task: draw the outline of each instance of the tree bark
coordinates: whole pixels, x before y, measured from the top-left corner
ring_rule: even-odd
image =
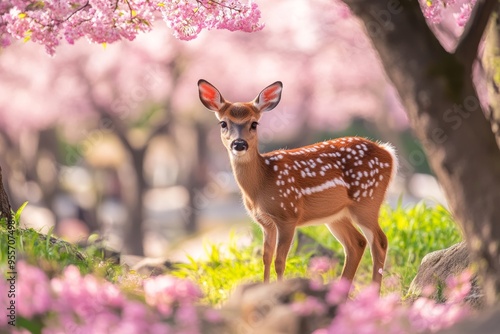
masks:
[[[12,219],[11,207],[8,196],[4,188],[2,170],[0,166],[0,218],[5,218],[6,222],[10,222]]]
[[[500,233],[500,151],[480,103],[472,81],[472,64],[477,55],[477,49],[489,16],[497,0],[478,2],[455,53],[447,53],[427,25],[417,1],[357,0],[345,0],[355,15],[361,19],[375,48],[378,52],[384,69],[398,91],[413,128],[423,145],[431,165],[445,192],[452,212],[464,231],[465,238],[482,275],[487,303],[492,304],[496,302],[500,289],[500,255],[499,251]]]
[[[497,6],[496,10],[491,17],[486,33],[485,40],[485,46],[482,61],[482,66],[485,74],[487,94],[489,105],[488,115],[491,123],[493,133],[495,134],[498,146],[500,147],[500,2]]]
[[[144,158],[146,151],[146,147],[129,151],[132,161],[131,168],[128,172],[121,173],[122,179],[120,183],[122,187],[121,191],[123,200],[130,214],[127,224],[124,236],[124,245],[123,250],[125,254],[144,255],[144,233],[143,229],[144,211],[144,205],[143,200],[147,187],[144,177]],[[125,181],[124,178],[132,178]]]

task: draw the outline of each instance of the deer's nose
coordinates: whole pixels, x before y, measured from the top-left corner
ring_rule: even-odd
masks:
[[[232,150],[237,151],[244,151],[248,150],[248,142],[242,139],[237,139],[233,141],[231,145]]]

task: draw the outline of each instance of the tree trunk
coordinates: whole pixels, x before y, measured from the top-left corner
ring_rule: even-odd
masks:
[[[493,133],[495,134],[498,146],[500,147],[500,2],[497,6],[496,12],[492,15],[486,32],[485,41],[485,46],[482,63],[485,74],[487,94],[490,107],[488,113],[492,128]]]
[[[2,170],[0,166],[0,218],[5,218],[6,221],[9,222],[12,220],[11,207],[8,196],[4,188]]]
[[[388,76],[398,91],[413,128],[423,145],[432,166],[445,192],[451,209],[464,231],[467,242],[479,266],[488,304],[496,302],[500,287],[500,255],[498,247],[500,240],[500,152],[490,126],[480,105],[472,80],[472,63],[477,54],[477,47],[488,16],[486,12],[473,12],[471,19],[474,25],[468,25],[455,54],[445,51],[428,27],[417,1],[399,3],[395,1],[377,0],[355,1],[345,0],[351,9],[363,22]],[[483,9],[485,2],[478,2],[478,6]],[[490,7],[492,2],[486,2]]]
[[[144,156],[147,148],[141,148],[130,151],[132,163],[129,170],[123,170],[119,171],[120,183],[122,187],[121,194],[123,201],[130,215],[127,220],[127,224],[125,227],[123,253],[130,254],[142,256],[144,253],[143,241],[144,237],[143,225],[144,215],[143,196],[147,187],[144,177]]]

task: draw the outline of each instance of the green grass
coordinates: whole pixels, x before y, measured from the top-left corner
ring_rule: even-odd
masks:
[[[382,209],[380,217],[380,223],[389,240],[389,248],[386,264],[386,283],[383,287],[382,293],[397,291],[405,295],[423,257],[430,252],[448,247],[460,241],[462,237],[449,212],[443,206],[428,206],[423,202],[404,209],[400,204],[395,210],[385,205]],[[191,260],[189,264],[181,265],[171,273],[179,277],[191,279],[199,283],[206,296],[205,301],[211,304],[219,304],[227,298],[235,287],[243,282],[261,281],[263,273],[260,250],[262,238],[259,228],[254,227],[254,242],[249,246],[242,248],[236,248],[234,238],[226,254],[222,255],[220,247],[212,245],[207,249],[208,261],[198,262]],[[324,226],[301,227],[302,232],[311,237],[324,247],[333,250],[340,264],[328,275],[327,279],[335,279],[340,276],[344,258],[342,247]],[[307,268],[310,257],[314,254],[297,254],[295,243],[287,260],[286,277],[307,276]],[[356,286],[367,286],[371,281],[372,265],[369,250],[367,249],[362,260],[355,279]]]
[[[394,209],[383,206],[380,217],[380,223],[389,240],[389,249],[386,265],[386,273],[382,293],[397,291],[405,295],[422,259],[429,252],[448,247],[460,241],[461,234],[448,211],[441,206],[430,206],[420,203],[404,209],[401,205]],[[187,263],[178,265],[170,274],[195,281],[201,288],[205,294],[203,302],[213,305],[219,305],[228,298],[236,286],[243,283],[261,281],[263,276],[263,267],[261,259],[262,235],[257,225],[253,224],[253,242],[247,246],[237,246],[237,236],[233,235],[228,245],[217,245],[211,244],[206,246],[208,261],[196,261],[192,259]],[[106,262],[98,248],[82,249],[50,236],[51,232],[46,236],[32,229],[19,228],[19,217],[22,210],[22,206],[15,215],[17,257],[38,266],[51,275],[58,274],[69,265],[76,265],[82,273],[94,273],[113,282],[118,280],[126,282],[129,276],[132,283],[138,274],[127,272],[122,267]],[[333,251],[340,264],[324,277],[325,281],[339,278],[344,254],[341,246],[323,225],[300,228],[303,233],[314,239],[313,243],[317,243]],[[308,277],[307,267],[313,252],[305,253],[297,252],[297,246],[295,242],[287,261],[286,277]],[[355,278],[356,285],[361,287],[369,284],[371,277],[371,259],[368,249],[365,253]],[[0,224],[0,245],[7,245],[8,233],[4,220]],[[0,270],[7,262],[7,248],[3,246],[0,252]],[[276,279],[273,272],[271,279]],[[127,287],[122,282],[121,287]]]
[[[74,245],[64,241],[52,235],[52,229],[46,234],[41,233],[32,228],[20,228],[19,224],[22,211],[27,203],[24,203],[13,215],[13,228],[8,229],[5,219],[0,220],[0,245],[2,245],[0,252],[0,271],[8,261],[8,249],[7,247],[9,240],[12,244],[12,237],[15,241],[16,255],[17,260],[23,260],[30,264],[38,266],[51,276],[59,274],[69,265],[76,265],[83,274],[90,273],[97,273],[106,278],[112,280],[121,269],[119,266],[115,266],[105,261],[100,251],[95,246],[84,250]],[[8,231],[13,231],[12,235]]]
[[[430,252],[448,247],[462,240],[461,233],[450,214],[443,206],[439,205],[431,207],[421,202],[413,206],[404,209],[401,205],[392,210],[389,206],[383,206],[381,212],[379,220],[381,227],[387,235],[389,242],[389,249],[386,262],[386,275],[394,275],[399,278],[399,282],[403,291],[407,290],[418,268],[423,257]],[[314,238],[324,246],[342,254],[342,247],[323,226],[311,226],[303,229],[305,233]],[[371,277],[371,259],[367,248],[357,274],[356,281],[368,282]]]

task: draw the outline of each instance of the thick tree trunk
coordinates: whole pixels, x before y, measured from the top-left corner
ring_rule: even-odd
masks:
[[[490,15],[486,12],[473,13],[474,26],[468,26],[455,54],[446,52],[427,26],[417,1],[403,2],[380,0],[353,1],[345,0],[351,9],[363,22],[388,76],[398,91],[413,128],[423,144],[431,164],[446,194],[451,209],[464,231],[467,242],[480,267],[488,304],[496,302],[500,288],[500,255],[499,251],[500,235],[500,153],[490,126],[480,105],[472,80],[472,62],[476,56],[485,18]],[[485,2],[477,2],[482,7]]]
[[[144,156],[147,148],[136,149],[130,152],[132,160],[132,164],[131,169],[118,174],[121,174],[122,196],[124,205],[125,204],[130,215],[127,220],[124,236],[124,244],[123,253],[144,256],[144,248],[143,244],[144,234],[143,228],[144,212],[143,197],[147,187],[144,177]]]

